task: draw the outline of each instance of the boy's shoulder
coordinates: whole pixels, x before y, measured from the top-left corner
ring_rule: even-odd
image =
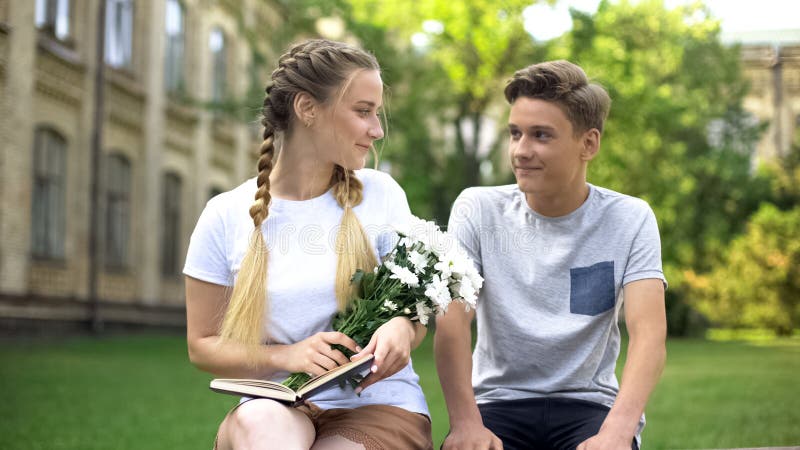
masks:
[[[631,211],[650,211],[651,209],[648,203],[643,199],[602,187],[590,184],[590,188],[594,191],[593,195],[595,196],[596,202],[603,209],[607,208]]]
[[[451,210],[450,223],[463,222],[472,223],[476,225],[487,226],[501,220],[509,208],[514,209],[519,207],[521,193],[516,184],[511,185],[476,187],[467,188],[461,192],[453,204]]]
[[[512,199],[520,194],[519,187],[515,184],[511,184],[507,185],[470,187],[463,190],[457,199],[461,201],[471,200],[481,202],[481,203],[488,202],[493,205],[496,205],[498,201]]]

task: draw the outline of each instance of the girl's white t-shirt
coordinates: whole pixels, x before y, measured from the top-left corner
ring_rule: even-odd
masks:
[[[335,243],[343,211],[330,190],[320,196],[309,200],[295,201],[272,198],[268,216],[261,228],[269,251],[268,272],[269,320],[265,327],[266,344],[290,344],[298,342],[318,332],[331,330],[331,321],[337,309],[334,287],[337,256]],[[256,179],[252,178],[236,188],[216,196],[208,202],[199,219],[191,238],[183,274],[203,281],[226,286],[233,286],[252,233],[253,223],[249,213],[257,188]],[[365,231],[379,260],[391,251],[396,241],[394,227],[408,222],[411,214],[404,191],[388,174],[369,169],[356,171],[356,176],[364,185],[362,202],[353,209]],[[349,386],[343,390],[337,387],[322,392],[309,399],[322,408],[352,408],[372,404],[385,404],[428,415],[428,409],[416,375],[410,362],[406,367],[394,375],[371,386],[357,396]],[[280,372],[271,377],[272,381],[280,381],[288,377],[288,372]]]

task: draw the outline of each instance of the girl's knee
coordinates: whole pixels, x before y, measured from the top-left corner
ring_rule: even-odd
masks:
[[[230,427],[242,431],[259,430],[263,430],[266,424],[271,424],[285,420],[289,415],[288,408],[276,402],[269,400],[250,400],[240,405],[226,417],[226,422],[230,422]]]
[[[248,401],[240,405],[226,417],[220,427],[219,434],[219,448],[251,449],[270,448],[309,448],[314,439],[315,433],[313,425],[305,415],[298,411],[271,400],[259,399]],[[279,447],[274,446],[280,443]]]

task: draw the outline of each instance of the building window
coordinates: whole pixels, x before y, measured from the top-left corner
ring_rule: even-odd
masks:
[[[130,219],[131,165],[127,158],[118,154],[113,154],[107,157],[106,174],[106,197],[105,244],[105,265],[110,268],[127,268]]]
[[[105,60],[108,65],[119,68],[130,67],[132,59],[133,5],[133,0],[106,0],[106,22],[105,45]]]
[[[165,276],[174,276],[179,275],[179,243],[181,242],[180,229],[181,193],[181,181],[178,175],[171,173],[167,173],[164,177],[163,185],[162,212],[161,259],[161,273]]]
[[[60,40],[65,40],[69,35],[69,0],[36,0],[35,11],[35,23],[37,27],[50,33]]]
[[[166,91],[175,93],[184,91],[184,43],[185,39],[184,20],[184,8],[182,4],[179,0],[168,0],[166,4],[166,26],[165,73],[165,81]]]
[[[219,102],[224,99],[226,93],[227,57],[226,40],[223,31],[218,27],[211,30],[209,41],[209,45],[212,55],[212,101]]]
[[[32,236],[32,255],[37,258],[48,259],[64,259],[64,218],[66,159],[66,140],[58,133],[48,128],[38,128],[34,134],[32,220],[31,228]]]

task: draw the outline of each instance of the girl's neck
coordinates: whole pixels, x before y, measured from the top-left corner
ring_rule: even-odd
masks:
[[[273,197],[289,200],[305,200],[317,197],[323,194],[329,189],[334,167],[332,163],[320,160],[308,146],[301,146],[296,142],[289,141],[284,143],[282,150],[278,153],[273,170],[270,175],[270,192]]]

